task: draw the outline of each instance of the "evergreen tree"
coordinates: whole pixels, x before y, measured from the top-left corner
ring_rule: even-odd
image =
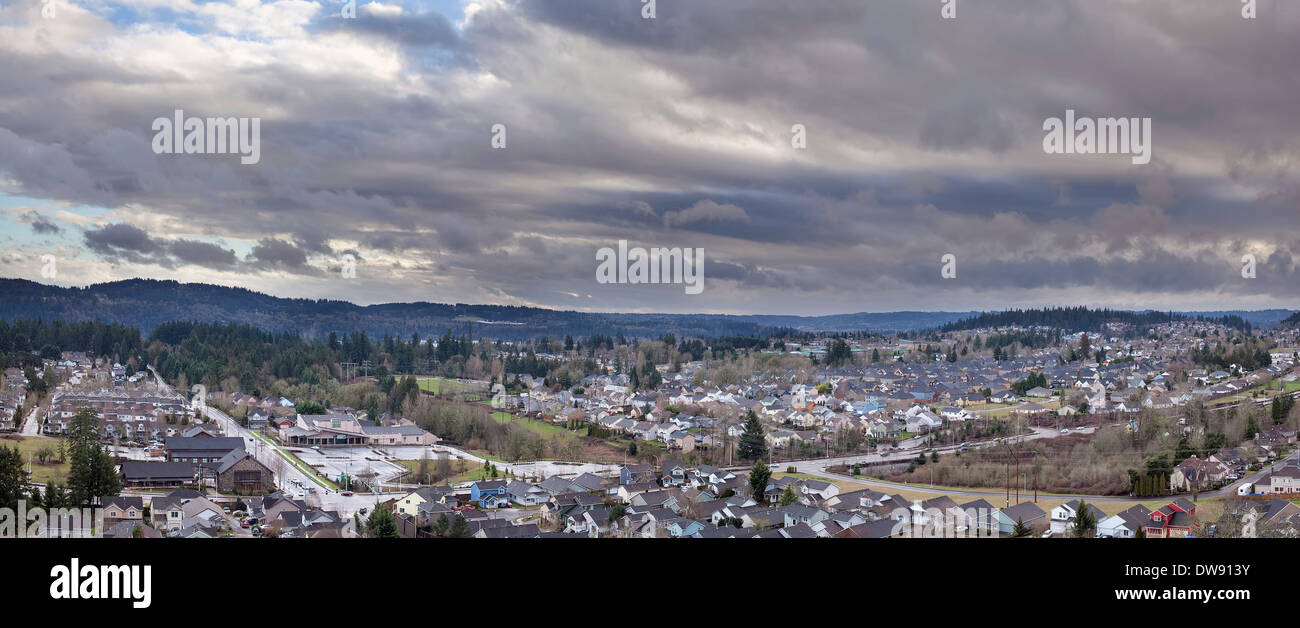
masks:
[[[21,454],[16,447],[0,446],[0,507],[16,510],[19,500],[25,497],[24,493],[26,482],[25,472],[23,467]]]
[[[756,501],[763,502],[765,492],[771,476],[771,473],[766,464],[759,460],[754,465],[751,469],[748,482],[753,497]]]
[[[1096,533],[1097,520],[1095,515],[1083,500],[1080,500],[1074,523],[1074,536],[1081,538],[1092,538]]]
[[[78,505],[86,505],[98,498],[115,496],[120,492],[121,486],[114,459],[99,443],[99,423],[95,410],[84,406],[76,412],[70,425],[68,443],[70,458],[70,467],[68,477],[68,486],[71,492],[73,502]]]
[[[436,520],[435,520],[431,527],[434,536],[443,537],[449,533],[451,526],[451,522],[446,513],[444,513]]]
[[[756,414],[751,409],[748,413],[738,445],[738,452],[741,458],[749,460],[758,459],[766,455],[767,451],[763,427]]]
[[[449,534],[450,538],[466,538],[470,536],[468,521],[464,517],[459,514],[457,514],[451,526]]]
[[[1025,538],[1031,536],[1031,531],[1029,527],[1024,524],[1022,519],[1018,518],[1011,534],[1011,538]]]
[[[398,538],[399,536],[395,519],[388,505],[384,504],[379,504],[371,513],[367,522],[367,526],[370,532],[370,536],[374,538]]]
[[[785,491],[783,492],[779,502],[781,506],[787,506],[795,503],[798,501],[798,497],[793,488],[793,484],[787,484]]]

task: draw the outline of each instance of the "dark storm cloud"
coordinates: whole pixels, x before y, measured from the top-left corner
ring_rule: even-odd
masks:
[[[45,216],[34,211],[29,211],[24,215],[24,219],[31,225],[33,232],[44,235],[56,234],[62,232],[62,228],[51,221]]]
[[[154,237],[142,228],[125,223],[114,223],[85,230],[83,236],[86,247],[110,263],[151,264],[169,268],[192,266],[222,270],[235,269],[240,263],[234,251],[212,243],[181,238],[170,240]]]
[[[998,115],[996,102],[978,103],[971,102],[951,105],[943,105],[928,112],[920,130],[920,145],[937,149],[982,149],[997,153],[1011,148],[1016,132],[1012,124]]]
[[[84,234],[84,241],[88,248],[105,256],[122,255],[150,255],[161,250],[161,246],[143,229],[125,223],[115,223],[100,228],[87,230]]]
[[[238,261],[235,251],[210,243],[183,239],[174,241],[168,245],[168,251],[178,263],[217,269],[227,269],[235,267]]]
[[[311,274],[317,271],[308,264],[307,255],[303,249],[290,242],[275,238],[264,238],[258,242],[244,261],[251,267],[263,270],[280,270],[303,274]]]
[[[375,10],[367,5],[363,4],[357,7],[356,18],[343,19],[333,12],[322,15],[318,23],[322,31],[339,31],[354,32],[389,41],[396,45],[454,50],[461,47],[463,43],[455,28],[447,17],[435,11],[412,12],[409,7],[401,13],[387,13]]]
[[[2,8],[0,43],[0,191],[118,211],[84,234],[87,251],[106,260],[159,265],[202,281],[205,270],[245,274],[250,287],[273,286],[267,276],[321,277],[345,252],[366,260],[367,286],[339,283],[329,290],[451,301],[494,301],[589,307],[827,312],[881,303],[935,309],[935,289],[965,288],[963,309],[998,305],[1069,286],[1077,295],[1146,294],[1159,301],[1274,291],[1276,303],[1295,298],[1300,140],[1294,133],[1300,12],[1264,2],[1255,24],[1236,18],[1234,3],[1217,0],[1064,0],[1048,3],[996,0],[959,4],[957,21],[939,20],[937,2],[658,0],[656,20],[642,20],[640,0],[533,0],[479,3],[462,27],[417,3],[359,8],[357,20],[341,20],[328,2],[312,15],[297,3],[263,3],[287,12],[263,21],[233,10],[216,33],[183,34],[164,22],[127,30],[87,13],[59,17],[76,38]],[[692,300],[665,290],[593,285],[594,251],[622,239],[644,246],[703,247],[710,290]],[[1151,116],[1156,140],[1152,165],[1131,168],[1123,158],[1042,154],[1042,121],[1070,107],[1090,116]],[[225,155],[154,155],[150,122],[179,108],[192,115],[262,117],[262,162],[248,167]],[[959,258],[959,280],[941,282],[938,258],[949,251]],[[1239,277],[1241,254],[1259,254],[1259,277],[1252,283]],[[493,149],[489,131],[498,122],[508,127],[509,147]],[[807,149],[792,149],[789,129],[798,122],[808,129]],[[20,218],[39,237],[55,224]],[[134,49],[130,64],[101,52]],[[186,14],[187,24],[211,24],[212,17]]]

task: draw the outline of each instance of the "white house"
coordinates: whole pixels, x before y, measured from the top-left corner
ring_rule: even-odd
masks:
[[[1097,527],[1097,532],[1100,537],[1123,538],[1134,538],[1139,530],[1149,521],[1150,510],[1143,505],[1139,504],[1133,506],[1128,509],[1100,520]]]
[[[1050,529],[1054,535],[1066,533],[1072,527],[1080,506],[1080,500],[1075,499],[1055,507],[1051,509],[1051,516]],[[1098,522],[1107,517],[1103,511],[1089,503],[1085,506],[1092,512]]]

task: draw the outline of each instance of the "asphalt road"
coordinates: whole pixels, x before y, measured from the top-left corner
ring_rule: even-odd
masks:
[[[800,462],[794,465],[799,472],[832,480],[846,481],[864,485],[880,491],[903,490],[938,495],[955,495],[975,497],[992,497],[1005,499],[1007,491],[996,491],[950,488],[936,488],[857,477],[831,472],[826,469],[839,463],[828,464],[822,460]],[[1299,450],[1259,471],[1248,475],[1220,489],[1200,493],[1198,498],[1212,498],[1235,495],[1238,488],[1246,483],[1254,483],[1271,470],[1282,467],[1289,460],[1300,460]],[[1081,497],[1089,501],[1112,502],[1133,501],[1134,498],[1127,496],[1101,496],[1077,494],[1051,494],[1049,498],[1068,498]],[[1021,490],[1022,500],[1025,491]],[[915,456],[913,452],[907,459]],[[1040,493],[1040,499],[1045,495]]]
[[[23,436],[43,437],[40,433],[40,421],[36,418],[41,409],[39,405],[33,408],[24,421],[21,432]]]
[[[304,492],[304,499],[310,506],[318,506],[322,509],[336,511],[347,518],[363,507],[369,508],[378,502],[392,497],[395,493],[383,494],[357,494],[345,496],[318,483],[287,460],[280,457],[279,447],[258,438],[227,415],[216,408],[205,406],[204,411],[208,418],[218,423],[225,434],[244,438],[246,450],[252,452],[256,459],[274,472],[277,486],[287,495],[293,496],[300,490],[290,481],[296,479],[305,486],[316,488],[315,492]]]

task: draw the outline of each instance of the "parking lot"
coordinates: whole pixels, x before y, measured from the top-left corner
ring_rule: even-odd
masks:
[[[330,448],[318,450],[294,447],[286,449],[294,452],[301,460],[324,473],[328,478],[333,479],[342,474],[346,474],[356,477],[375,474],[381,482],[390,481],[406,470],[399,465],[382,459],[382,455],[367,447]]]
[[[323,472],[332,480],[343,473],[359,478],[374,473],[381,484],[400,483],[399,477],[407,470],[397,460],[419,460],[427,455],[432,460],[445,456],[482,463],[485,459],[450,446],[438,445],[433,447],[417,446],[394,446],[377,448],[361,447],[327,448],[319,450],[300,447],[285,448],[293,451],[301,460]],[[585,473],[607,476],[618,474],[618,465],[591,463],[578,463],[558,461],[535,461],[514,463],[500,462],[495,464],[504,472],[518,476],[547,477],[558,475],[573,477]]]

